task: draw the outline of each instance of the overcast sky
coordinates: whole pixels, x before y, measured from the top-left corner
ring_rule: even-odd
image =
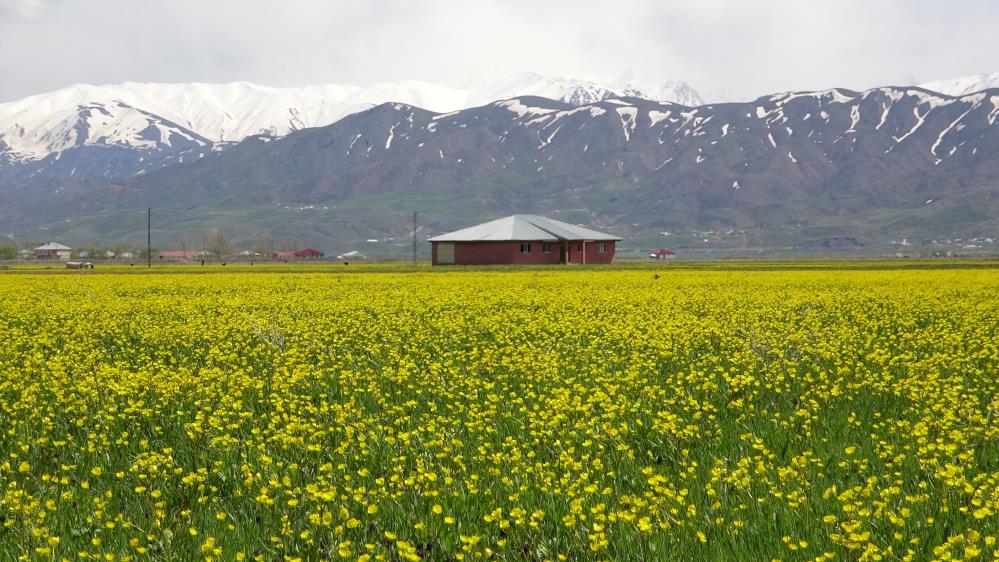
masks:
[[[247,80],[277,86],[338,82],[360,84],[403,79],[418,79],[458,86],[475,72],[534,70],[542,73],[612,80],[628,77],[644,82],[685,80],[710,101],[744,100],[772,92],[840,86],[856,89],[893,84],[909,84],[964,75],[999,71],[999,2],[990,0],[661,0],[199,0],[0,0],[0,102],[81,82],[99,84],[125,81],[216,82]]]

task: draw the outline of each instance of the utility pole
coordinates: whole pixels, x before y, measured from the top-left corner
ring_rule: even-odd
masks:
[[[147,208],[147,268],[151,268],[151,208]]]
[[[413,211],[412,221],[413,219],[412,240],[412,257],[413,265],[417,265],[417,252],[418,248],[417,241],[417,228],[418,212]]]

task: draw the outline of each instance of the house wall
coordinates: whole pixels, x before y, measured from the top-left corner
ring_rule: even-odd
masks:
[[[63,261],[67,261],[71,259],[71,250],[37,250],[34,254],[37,259],[57,259]]]
[[[454,242],[455,265],[530,264],[560,264],[559,242],[551,242],[551,252],[546,254],[542,250],[542,241],[531,241],[531,253],[520,253],[521,242]],[[437,252],[439,243],[432,243],[432,263],[438,266]]]
[[[604,242],[605,248],[604,254],[599,252],[599,242],[585,242],[585,264],[607,264],[612,263],[615,254],[616,246],[616,241],[608,241]],[[569,242],[571,249],[571,263],[584,263],[582,253],[578,251],[579,242]]]
[[[582,263],[582,242],[551,242],[551,253],[543,253],[543,242],[532,241],[531,253],[520,253],[521,242],[455,242],[455,265],[528,264],[561,264],[561,248],[568,243],[567,254],[569,263]],[[585,242],[585,264],[604,264],[612,262],[615,251],[615,242],[605,242],[605,253],[598,253],[599,242]],[[438,265],[437,253],[438,243],[432,244],[432,264]]]

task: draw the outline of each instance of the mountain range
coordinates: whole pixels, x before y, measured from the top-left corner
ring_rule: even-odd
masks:
[[[694,105],[703,103],[698,93],[681,81],[645,87],[629,83],[612,86],[579,79],[547,76],[529,72],[482,79],[459,88],[418,81],[400,81],[363,87],[333,84],[292,88],[274,88],[246,82],[219,84],[192,83],[184,84],[128,83],[102,86],[78,85],[0,105],[0,145],[11,160],[31,161],[83,146],[109,146],[139,149],[188,147],[191,143],[200,147],[237,142],[254,135],[277,137],[305,128],[328,125],[348,115],[388,102],[404,103],[437,112],[449,112],[523,95],[540,96],[579,105],[614,97],[629,96]]]
[[[894,239],[995,238],[999,230],[999,91],[985,78],[941,82],[957,96],[918,87],[886,87],[857,92],[844,89],[776,94],[748,102],[705,104],[687,86],[615,90],[572,81],[520,80],[525,94],[506,98],[500,86],[465,89],[453,96],[425,86],[399,88],[390,98],[407,90],[416,104],[337,92],[337,105],[295,103],[299,113],[274,111],[283,104],[209,104],[205,100],[252,100],[257,87],[245,84],[210,87],[188,103],[191,88],[126,85],[177,110],[152,109],[154,104],[117,95],[95,105],[77,104],[79,118],[69,130],[19,143],[3,140],[7,162],[0,165],[0,228],[97,241],[136,238],[141,232],[141,209],[154,206],[159,237],[171,244],[220,227],[240,243],[292,237],[345,250],[359,247],[371,253],[403,253],[411,209],[421,211],[421,232],[428,234],[515,212],[544,214],[622,234],[635,250],[651,245],[696,244],[768,248],[837,240],[874,246]],[[5,116],[12,113],[5,103],[0,109],[5,138],[30,136],[27,122],[21,135]],[[67,103],[21,105],[46,120]],[[99,128],[102,142],[79,142]],[[221,113],[205,108],[225,106],[245,108]]]

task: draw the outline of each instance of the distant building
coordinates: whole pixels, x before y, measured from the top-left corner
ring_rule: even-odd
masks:
[[[159,252],[159,259],[196,259],[198,256],[198,252],[193,250],[164,250]]]
[[[272,253],[272,258],[285,260],[290,259],[319,259],[323,258],[325,254],[319,250],[312,248],[303,248],[295,251],[281,251]]]
[[[537,215],[514,215],[475,226],[430,238],[432,245],[432,261],[434,265],[452,264],[465,265],[510,264],[604,264],[612,262],[619,237]]]
[[[354,259],[357,260],[365,260],[368,258],[364,254],[357,250],[353,250],[337,256],[336,255],[337,259],[344,260]]]
[[[39,259],[56,259],[64,261],[68,261],[71,257],[71,248],[62,244],[53,242],[50,242],[34,249],[34,256]]]
[[[670,259],[675,257],[675,254],[673,250],[666,248],[661,248],[650,252],[649,257],[655,259]]]
[[[92,252],[88,250],[84,250],[77,253],[77,257],[82,258],[101,258],[112,259],[116,257],[116,253],[114,251],[106,250],[96,250]]]
[[[323,258],[325,254],[321,251],[313,248],[304,248],[294,252],[294,257],[298,258],[311,259],[319,259]]]

